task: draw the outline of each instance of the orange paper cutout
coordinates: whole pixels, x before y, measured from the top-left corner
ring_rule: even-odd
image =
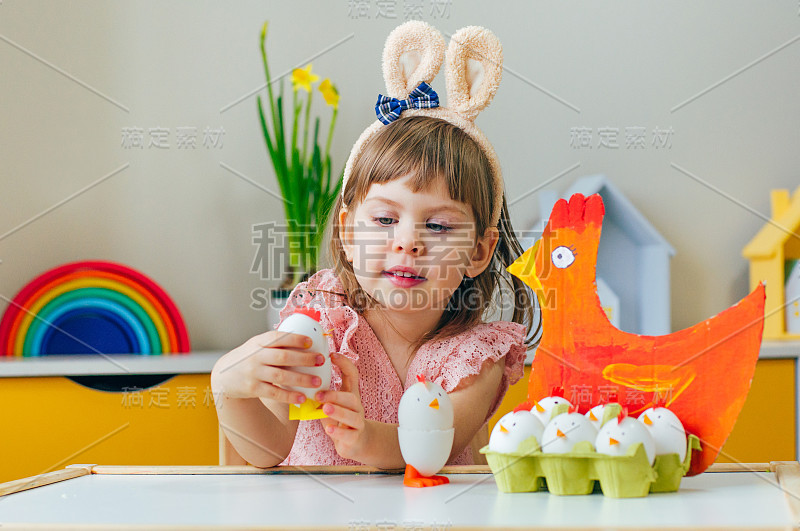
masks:
[[[546,395],[554,386],[564,387],[567,397],[592,395],[590,400],[578,404],[584,412],[594,405],[615,400],[633,413],[654,405],[667,403],[689,432],[701,438],[702,451],[693,454],[689,476],[702,472],[713,462],[731,431],[748,393],[758,356],[763,328],[765,293],[763,284],[735,305],[715,316],[687,329],[661,336],[648,336],[626,333],[611,326],[595,292],[596,259],[604,212],[602,198],[596,194],[587,198],[576,193],[567,201],[562,199],[556,203],[542,238],[507,269],[532,288],[539,298],[544,329],[533,363],[527,400]]]

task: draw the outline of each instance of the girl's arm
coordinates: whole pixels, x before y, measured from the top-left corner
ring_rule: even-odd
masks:
[[[225,397],[216,400],[216,407],[220,425],[228,439],[237,451],[248,463],[261,468],[276,466],[289,455],[297,429],[297,421],[288,421],[288,405],[285,413],[277,412],[267,405],[265,399],[253,398],[238,398]]]
[[[214,366],[211,375],[211,385],[220,425],[233,446],[242,457],[254,466],[267,467],[279,464],[290,452],[299,422],[288,420],[288,403],[300,403],[305,397],[300,393],[283,389],[282,385],[313,387],[319,386],[318,377],[293,371],[293,367],[321,365],[324,360],[321,354],[299,350],[308,347],[311,340],[303,335],[272,331],[252,338],[242,345],[221,357]]]
[[[505,357],[497,361],[487,360],[483,365],[480,373],[463,379],[449,395],[454,409],[454,416],[455,434],[450,459],[459,455],[468,445],[485,422],[489,410],[497,395],[505,368]]]
[[[317,398],[320,402],[328,402],[322,409],[331,418],[322,420],[327,433],[332,439],[340,456],[359,461],[366,465],[382,468],[403,468],[405,464],[400,451],[396,425],[365,419],[358,388],[358,373],[354,364],[344,356],[335,355],[331,358],[342,370],[343,385],[341,391],[327,391],[318,393]],[[454,391],[448,394],[453,405],[455,435],[450,458],[457,456],[463,451],[484,423],[501,381],[505,364],[504,359],[496,362],[490,360],[485,362],[479,374],[462,380]]]

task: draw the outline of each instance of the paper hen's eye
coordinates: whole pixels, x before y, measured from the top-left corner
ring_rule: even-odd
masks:
[[[565,246],[559,246],[553,251],[551,256],[553,264],[558,268],[567,268],[573,263],[575,259],[575,255],[572,249]]]

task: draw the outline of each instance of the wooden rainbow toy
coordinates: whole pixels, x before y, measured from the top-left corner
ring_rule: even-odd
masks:
[[[120,354],[124,353],[151,354],[184,353],[191,351],[188,334],[181,314],[169,295],[151,279],[139,272],[124,265],[105,261],[81,261],[54,268],[40,275],[26,285],[14,298],[0,321],[0,355],[13,356],[38,356],[56,354]]]

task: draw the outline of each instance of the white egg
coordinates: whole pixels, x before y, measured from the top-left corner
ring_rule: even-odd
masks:
[[[602,404],[592,407],[585,415],[592,423],[594,427],[598,430],[602,427],[602,422],[604,411],[606,404]]]
[[[326,390],[330,388],[331,372],[331,363],[327,338],[323,334],[322,326],[319,320],[319,312],[312,309],[302,308],[284,319],[277,329],[283,332],[289,332],[308,336],[313,342],[311,347],[306,350],[310,352],[320,352],[326,360],[322,366],[314,367],[293,367],[293,371],[314,375],[320,377],[321,384],[315,388],[287,386],[285,388],[302,393],[311,400],[319,390]]]
[[[626,416],[621,422],[616,418],[611,419],[599,430],[595,443],[595,447],[598,453],[616,456],[625,455],[630,447],[637,443],[642,443],[649,463],[653,464],[655,457],[655,443],[652,436],[642,423],[632,417]]]
[[[423,476],[431,476],[437,473],[446,464],[452,449],[454,437],[454,428],[443,430],[417,430],[398,427],[398,440],[404,462],[411,465]]]
[[[681,422],[673,412],[666,408],[660,407],[656,408],[649,408],[637,419],[642,422],[651,434],[655,442],[655,455],[678,454],[682,463],[686,455],[687,447],[686,433]]]
[[[510,412],[503,416],[495,425],[490,436],[489,447],[491,451],[502,453],[516,452],[520,444],[531,436],[535,436],[537,443],[541,443],[544,427],[536,415],[527,410],[522,410],[515,412]]]
[[[427,381],[415,383],[406,390],[400,400],[398,411],[398,421],[400,426],[407,429],[424,430],[445,430],[453,427],[453,411],[452,404],[447,394],[441,386],[433,382]]]
[[[452,404],[448,395],[440,385],[419,377],[419,381],[408,388],[401,398],[398,410],[398,440],[403,458],[407,464],[412,465],[421,475],[428,476],[436,474],[446,463],[451,452],[454,436],[453,421],[454,417]]]
[[[593,444],[597,435],[597,431],[589,420],[583,415],[579,413],[566,413],[554,417],[546,426],[542,435],[542,439],[541,448],[543,453],[566,453],[571,451],[577,442],[587,441]]]
[[[561,404],[567,404],[571,409],[572,405],[566,398],[558,396],[548,396],[537,402],[535,402],[534,406],[531,410],[539,419],[545,427],[551,420],[551,416],[553,408]]]

